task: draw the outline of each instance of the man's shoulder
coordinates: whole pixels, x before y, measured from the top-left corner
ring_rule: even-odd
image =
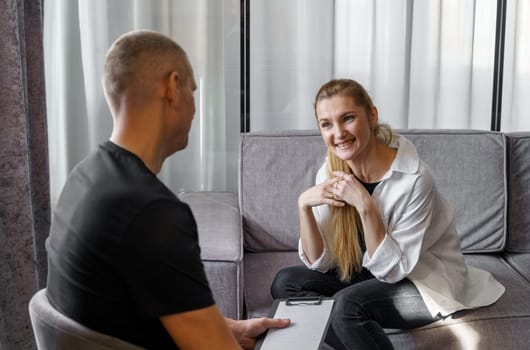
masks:
[[[76,166],[70,174],[64,186],[54,211],[54,217],[59,218],[64,222],[75,222],[79,229],[86,230],[92,234],[96,231],[103,229],[108,225],[112,225],[114,233],[120,233],[116,229],[125,230],[135,217],[154,202],[163,202],[166,206],[184,208],[182,202],[146,168],[140,160],[125,154],[114,154],[101,147]],[[119,221],[119,225],[112,224]]]
[[[106,142],[95,151],[76,166],[70,175],[73,184],[78,185],[85,186],[96,195],[99,193],[105,193],[104,198],[108,200],[126,200],[157,198],[161,197],[174,200],[178,200],[176,196],[150,171],[140,159],[131,153],[121,149],[116,146],[112,147],[112,143]]]

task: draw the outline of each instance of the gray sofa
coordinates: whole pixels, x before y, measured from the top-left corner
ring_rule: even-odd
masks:
[[[503,297],[494,305],[476,310],[460,312],[442,321],[410,331],[387,330],[396,349],[527,349],[530,345],[530,182],[530,133],[504,133],[463,130],[402,130],[398,132],[408,138],[417,146],[420,156],[431,166],[439,189],[455,206],[456,222],[468,263],[489,271],[507,288]],[[269,291],[271,281],[278,270],[287,266],[301,264],[296,253],[298,237],[297,196],[314,183],[315,173],[325,158],[325,147],[317,130],[275,133],[246,133],[241,136],[239,168],[239,193],[219,192],[184,193],[179,196],[191,206],[197,220],[204,264],[217,303],[225,315],[235,318],[265,316],[272,301]]]

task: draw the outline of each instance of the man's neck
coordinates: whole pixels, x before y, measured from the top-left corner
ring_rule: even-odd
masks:
[[[138,156],[151,171],[155,174],[159,173],[166,157],[160,144],[156,141],[162,139],[157,135],[158,129],[154,123],[141,122],[140,118],[145,118],[144,116],[130,117],[126,117],[114,118],[114,125],[110,141]]]

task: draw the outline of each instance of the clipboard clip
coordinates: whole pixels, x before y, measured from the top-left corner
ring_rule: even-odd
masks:
[[[316,297],[296,297],[288,298],[285,303],[286,306],[307,305],[320,305],[322,301],[322,297],[318,296]]]

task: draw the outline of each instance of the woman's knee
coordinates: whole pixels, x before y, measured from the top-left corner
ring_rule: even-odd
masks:
[[[333,297],[335,301],[333,316],[335,322],[342,322],[345,318],[362,320],[363,319],[367,319],[369,316],[365,307],[366,302],[369,295],[364,289],[356,285],[354,285],[343,289],[334,294]]]
[[[302,266],[294,266],[285,268],[279,271],[274,278],[271,285],[271,294],[275,299],[286,298],[293,296],[293,292],[296,293],[297,287],[299,284],[300,269],[307,269]]]
[[[348,349],[392,349],[392,346],[380,324],[372,318],[370,307],[370,303],[366,304],[367,298],[364,290],[359,292],[359,288],[347,288],[335,294],[335,305],[331,316],[330,323],[337,337],[344,345]]]

